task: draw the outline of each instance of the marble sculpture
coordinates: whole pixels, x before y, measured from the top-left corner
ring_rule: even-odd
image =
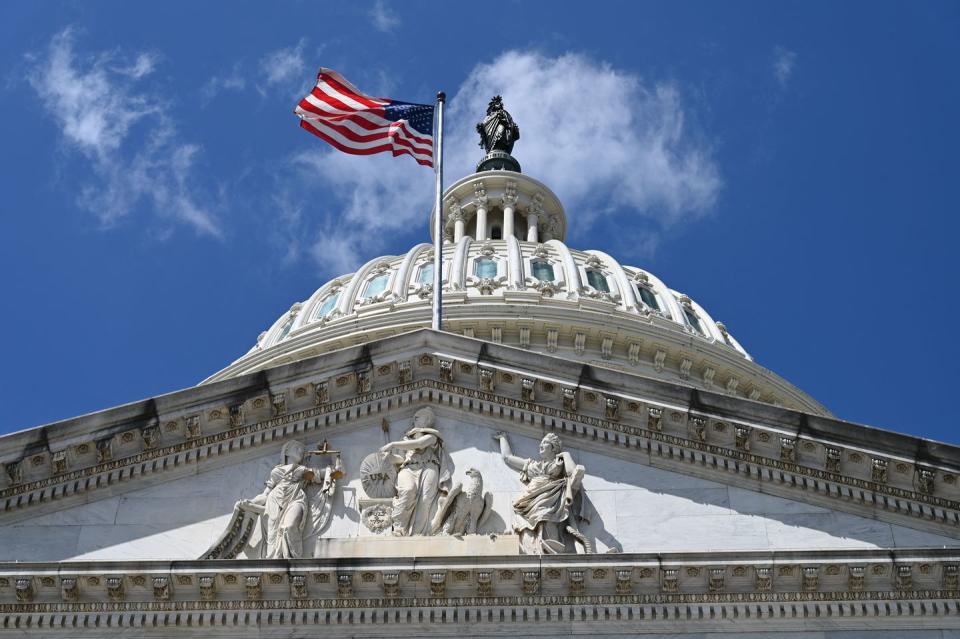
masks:
[[[555,554],[576,552],[576,544],[580,543],[585,553],[593,553],[592,543],[579,531],[578,523],[587,520],[583,513],[583,492],[581,483],[586,469],[581,465],[575,464],[569,453],[563,452],[560,438],[551,432],[544,436],[539,447],[540,459],[526,459],[513,455],[508,439],[504,433],[496,433],[493,438],[499,442],[502,457],[507,466],[520,472],[520,479],[524,486],[523,494],[513,503],[515,520],[514,529],[520,536],[521,550],[528,554]]]
[[[467,479],[465,487],[462,483],[456,483],[445,500],[441,500],[441,504],[433,521],[432,528],[432,534],[456,535],[473,534],[478,533],[480,527],[491,514],[493,498],[491,492],[483,493],[483,479],[480,472],[474,468],[469,468],[466,472]]]
[[[431,535],[431,516],[441,494],[447,495],[451,482],[453,463],[444,447],[440,432],[435,428],[436,419],[433,410],[428,407],[420,409],[415,413],[413,426],[405,434],[402,440],[391,442],[381,447],[380,453],[384,455],[385,461],[397,467],[396,493],[393,499],[392,529],[394,536]],[[394,450],[404,451],[397,455]]]
[[[269,474],[264,491],[252,499],[243,499],[235,505],[238,510],[259,515],[259,523],[250,542],[253,551],[252,556],[266,559],[285,558],[297,558],[313,555],[310,542],[316,540],[330,520],[332,501],[336,486],[335,469],[329,466],[321,470],[303,465],[306,449],[303,443],[295,440],[286,443],[281,450],[281,463],[274,467]]]

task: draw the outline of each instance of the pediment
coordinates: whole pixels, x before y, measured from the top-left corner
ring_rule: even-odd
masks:
[[[40,546],[54,559],[110,557],[198,558],[223,531],[236,501],[259,492],[284,442],[298,439],[312,446],[325,439],[342,451],[346,476],[338,486],[334,513],[324,537],[349,538],[363,535],[357,472],[362,459],[383,443],[385,424],[397,435],[420,406],[435,409],[459,473],[476,465],[494,496],[494,513],[483,532],[494,533],[510,528],[511,506],[519,488],[518,477],[498,459],[491,433],[506,431],[522,456],[533,457],[541,435],[554,432],[586,471],[583,483],[593,517],[585,529],[600,552],[657,552],[712,549],[863,548],[954,545],[960,530],[959,451],[953,447],[714,394],[629,374],[442,333],[419,331],[248,376],[204,386],[1,438],[2,477],[0,526],[6,558],[26,560]]]
[[[768,494],[748,488],[655,467],[629,450],[614,456],[599,446],[585,447],[572,436],[564,441],[564,448],[586,471],[583,481],[585,522],[582,529],[598,553],[636,553],[868,549],[955,545],[952,538]],[[236,502],[257,495],[279,460],[282,443],[298,437],[313,447],[318,435],[303,433],[262,446],[254,457],[199,472],[29,518],[0,528],[0,561],[121,560],[192,560],[202,556],[228,528]],[[513,503],[524,490],[518,473],[506,467],[492,435],[506,431],[517,457],[537,459],[539,440],[533,428],[522,428],[503,417],[471,414],[452,407],[436,406],[437,429],[452,460],[454,482],[464,482],[467,469],[476,468],[483,477],[483,490],[492,494],[493,512],[477,531],[485,536],[509,537],[513,532]],[[331,518],[319,537],[325,542],[306,551],[320,555],[330,551],[330,540],[389,540],[391,531],[370,531],[361,516],[366,492],[359,472],[363,459],[411,426],[411,413],[419,405],[409,405],[396,420],[358,420],[359,424],[328,433],[330,444],[340,452],[345,476],[339,481],[333,497]],[[459,554],[457,545],[447,545],[439,553]]]

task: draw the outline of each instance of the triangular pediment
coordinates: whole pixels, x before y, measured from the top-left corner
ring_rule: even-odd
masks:
[[[577,446],[574,440],[564,444],[577,464],[584,465],[585,520],[581,529],[599,552],[641,553],[711,551],[756,551],[887,548],[952,545],[954,539],[724,483],[655,467],[628,459],[629,454],[615,456]],[[279,459],[280,441],[264,447],[259,456],[220,467],[26,519],[0,529],[0,560],[64,561],[73,560],[197,559],[211,546],[229,524],[236,501],[257,496]],[[505,466],[493,434],[505,430],[518,457],[538,458],[538,439],[503,418],[471,415],[451,408],[437,407],[437,427],[453,462],[453,481],[462,482],[469,467],[481,471],[484,490],[492,493],[493,513],[481,526],[480,534],[512,535],[513,503],[524,489],[518,473]],[[409,415],[389,422],[371,423],[339,432],[328,441],[341,453],[346,474],[336,488],[330,521],[321,534],[323,539],[386,538],[390,531],[373,532],[365,526],[361,513],[365,491],[358,471],[364,458],[410,426]],[[315,437],[301,437],[310,445],[316,444]],[[403,409],[408,415],[415,405]]]
[[[959,522],[953,447],[668,384],[664,382],[441,333],[419,331],[253,375],[208,385],[0,439],[5,461],[4,511],[0,523],[4,560],[199,558],[222,534],[237,500],[260,493],[283,443],[297,438],[313,447],[325,439],[342,452],[345,477],[339,482],[324,539],[374,536],[361,519],[359,464],[389,436],[400,437],[417,407],[433,407],[460,480],[468,467],[478,468],[493,499],[493,513],[480,532],[502,534],[512,527],[512,504],[522,488],[517,473],[504,465],[491,435],[506,431],[518,456],[536,458],[538,440],[545,432],[558,435],[577,463],[584,465],[585,533],[600,552],[886,548],[955,545]]]

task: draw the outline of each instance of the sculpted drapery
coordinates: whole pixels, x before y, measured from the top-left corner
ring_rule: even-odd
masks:
[[[504,107],[501,96],[497,95],[490,101],[485,118],[475,126],[480,136],[480,145],[488,153],[495,150],[510,153],[520,136],[519,128],[509,113]]]
[[[579,530],[579,521],[585,521],[582,511],[583,499],[581,484],[585,467],[574,463],[569,453],[562,452],[560,438],[551,432],[544,437],[539,446],[540,459],[526,459],[513,455],[508,441],[504,433],[498,433],[493,437],[499,442],[503,459],[508,466],[520,472],[520,480],[524,485],[523,494],[513,503],[514,517],[513,527],[520,537],[521,549],[528,554],[576,553],[576,544],[580,543],[586,553],[593,552],[592,545]]]
[[[255,556],[268,559],[311,557],[316,540],[329,521],[336,483],[331,466],[321,470],[302,465],[306,448],[300,441],[289,441],[283,447],[281,453],[281,463],[274,467],[267,478],[265,490],[255,498],[238,502],[237,508],[259,514],[258,532],[250,542]]]
[[[403,440],[388,443],[380,449],[386,460],[398,467],[396,483],[396,495],[393,500],[393,534],[397,536],[428,535],[432,534],[431,523],[432,513],[441,494],[448,494],[452,475],[452,461],[444,448],[440,432],[435,429],[435,417],[431,408],[422,408],[415,413],[413,426],[405,433]],[[402,455],[394,454],[393,450],[404,451]]]

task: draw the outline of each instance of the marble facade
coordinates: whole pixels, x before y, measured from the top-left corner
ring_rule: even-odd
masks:
[[[60,469],[29,463],[26,476],[0,490],[0,628],[34,628],[33,636],[105,636],[135,632],[147,636],[268,636],[458,636],[590,634],[616,636],[735,636],[741,632],[790,636],[883,636],[885,630],[941,638],[959,624],[960,558],[950,514],[960,507],[952,492],[953,450],[940,450],[933,495],[914,489],[897,448],[901,440],[856,438],[868,430],[818,417],[816,435],[793,432],[792,460],[784,460],[781,444],[794,413],[726,397],[681,394],[667,384],[594,369],[589,376],[547,357],[428,331],[387,339],[368,347],[271,370],[271,389],[232,380],[167,396],[181,415],[203,415],[199,420],[163,416],[143,422],[108,411],[71,423],[69,450],[111,436],[111,457]],[[423,407],[434,411],[436,433],[450,457],[453,483],[466,485],[470,468],[480,475],[492,508],[474,536],[394,537],[389,529],[374,533],[362,520],[363,459],[406,434]],[[199,559],[222,534],[238,501],[260,494],[284,447],[297,440],[316,450],[326,439],[339,453],[344,473],[331,496],[330,518],[312,556],[299,559]],[[515,457],[537,459],[545,432],[557,434],[575,466],[583,466],[584,533],[596,554],[525,555],[513,527],[513,505],[525,489],[518,473],[506,467],[494,434],[505,432]],[[123,433],[151,429],[157,421],[165,427],[157,446],[142,438],[125,450]],[[886,483],[872,482],[872,468],[856,458],[889,460]],[[23,433],[0,440],[0,449],[30,450]],[[285,413],[256,401],[282,392],[286,394]],[[356,383],[360,362],[368,370],[391,372]],[[842,448],[841,473],[830,472],[834,447]],[[456,362],[454,375],[438,366],[441,359]],[[495,370],[496,385],[477,372]]]
[[[955,544],[952,538],[735,487],[572,448],[569,453],[588,470],[582,483],[594,518],[584,529],[601,553],[612,551],[631,553],[712,550],[770,550],[939,546]],[[0,561],[41,561],[135,559],[196,559],[219,537],[238,500],[257,494],[277,460],[279,450],[248,461],[14,523],[0,528]],[[522,493],[517,473],[505,469],[492,436],[497,428],[441,417],[438,426],[449,446],[458,482],[469,467],[476,467],[484,477],[484,488],[493,494],[494,512],[481,528],[480,533],[506,533],[510,527],[513,501]],[[323,536],[329,538],[378,537],[360,522],[357,497],[362,489],[358,475],[348,472],[336,492],[331,521]],[[346,469],[356,469],[367,452],[384,443],[380,423],[354,429],[350,441],[338,442]],[[537,456],[538,439],[513,436],[515,453],[526,457]],[[411,422],[409,418],[391,425],[391,432],[403,433]]]

